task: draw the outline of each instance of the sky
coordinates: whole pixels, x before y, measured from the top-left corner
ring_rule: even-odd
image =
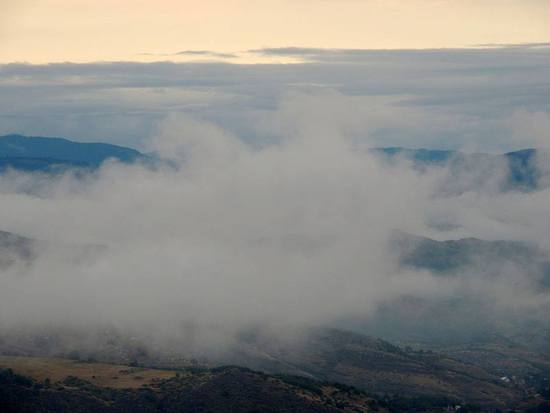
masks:
[[[24,62],[37,63],[60,62],[186,60],[223,59],[250,63],[267,61],[246,51],[268,47],[286,47],[293,46],[323,48],[372,49],[451,48],[495,44],[537,43],[550,41],[550,3],[545,0],[297,0],[205,0],[159,0],[155,1],[133,0],[2,0],[0,7],[0,62]],[[210,51],[218,55],[194,53]]]
[[[1,0],[0,25],[0,134],[18,133],[26,135],[67,137],[74,140],[110,142],[146,150],[166,118],[179,114],[208,121],[259,147],[285,133],[277,115],[287,102],[314,97],[330,109],[349,135],[377,146],[398,146],[497,152],[549,145],[550,105],[550,2],[543,0],[264,0],[203,1],[67,0]]]

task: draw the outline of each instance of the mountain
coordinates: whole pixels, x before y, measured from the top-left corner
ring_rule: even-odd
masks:
[[[462,272],[470,272],[474,269],[486,275],[500,271],[504,267],[520,269],[539,281],[543,287],[550,287],[550,254],[533,244],[519,241],[497,240],[483,240],[475,238],[468,238],[438,241],[430,238],[417,236],[399,231],[392,233],[391,245],[398,255],[399,261],[402,266],[429,270],[437,275],[454,274]]]
[[[0,412],[24,400],[27,410],[10,411],[177,411],[183,409],[217,412],[228,403],[237,411],[253,411],[264,405],[260,411],[330,412],[373,411],[375,406],[382,411],[389,406],[390,411],[442,411],[450,404],[472,404],[490,410],[522,407],[522,403],[537,403],[542,400],[540,394],[549,394],[550,363],[545,346],[550,336],[541,337],[547,331],[520,315],[516,336],[500,334],[486,314],[485,302],[478,302],[474,294],[443,299],[403,297],[381,306],[378,312],[355,326],[343,323],[337,328],[278,329],[276,335],[260,328],[240,332],[233,345],[219,357],[195,361],[183,341],[171,350],[148,347],[147,342],[102,328],[100,334],[92,329],[83,332],[60,330],[44,327],[44,331],[4,331],[0,340],[0,354],[73,357],[83,360],[96,360],[170,369],[185,369],[191,365],[204,367],[237,365],[263,372],[259,373],[240,368],[207,369],[189,373],[193,378],[186,381],[165,377],[150,383],[145,389],[104,390],[92,377],[64,380],[52,387],[5,373],[6,382],[0,382]],[[402,267],[430,271],[437,277],[490,277],[490,282],[498,282],[500,268],[520,267],[534,279],[544,282],[547,255],[534,245],[513,241],[489,241],[472,238],[440,241],[396,231],[392,243]],[[0,231],[0,265],[9,266],[16,262],[32,262],[34,246],[41,242],[41,249],[48,247],[44,242]],[[368,393],[370,397],[360,392],[359,400],[379,400],[358,405],[357,393],[346,385]],[[542,346],[538,349],[531,344],[542,337]],[[42,367],[50,375],[55,369]],[[5,361],[0,367],[14,367]],[[344,385],[328,385],[336,382]]]
[[[86,360],[90,358],[113,363],[137,362],[141,365],[168,368],[180,368],[191,365],[216,366],[231,364],[243,366],[271,374],[293,374],[323,381],[345,383],[381,397],[398,394],[406,398],[425,397],[440,397],[500,408],[515,402],[525,387],[520,381],[529,376],[550,377],[550,363],[532,347],[537,329],[520,318],[521,337],[498,335],[493,319],[486,317],[486,302],[478,303],[476,296],[461,296],[449,298],[431,297],[424,299],[405,297],[390,302],[366,320],[355,323],[342,323],[338,329],[320,328],[279,329],[277,337],[259,328],[241,332],[220,357],[205,353],[204,358],[191,362],[196,356],[185,350],[185,341],[172,349],[156,349],[139,340],[130,340],[117,332],[104,329],[99,333],[92,329],[84,333],[72,332],[66,340],[67,331],[45,330],[41,332],[15,331],[4,334],[0,342],[0,354],[75,357]],[[543,252],[529,244],[511,241],[487,241],[471,238],[456,240],[438,241],[397,231],[392,242],[403,267],[432,271],[438,277],[497,277],[499,265],[508,267],[512,265],[527,269],[535,278],[540,276],[539,265],[545,258]],[[5,232],[0,234],[0,252],[5,251],[9,258],[16,250],[18,259],[27,259],[36,241]],[[478,273],[471,271],[478,260],[491,262],[495,272]],[[518,383],[501,383],[502,376],[518,377]],[[398,346],[383,339],[404,343]],[[530,341],[530,348],[519,344]],[[412,345],[414,349],[404,347],[405,343]],[[436,352],[419,351],[429,348]],[[87,344],[94,341],[93,349]]]
[[[47,357],[70,357],[81,361],[98,360],[104,363],[128,364],[165,369],[200,369],[236,365],[278,377],[301,376],[304,384],[313,381],[324,383],[339,383],[359,389],[378,399],[416,400],[416,406],[443,400],[453,400],[457,404],[473,404],[490,408],[502,408],[506,406],[515,406],[527,388],[515,382],[509,383],[501,381],[501,371],[480,367],[474,363],[464,362],[440,352],[414,350],[397,346],[383,340],[338,329],[318,328],[286,330],[280,328],[275,336],[260,329],[243,333],[239,342],[225,348],[222,356],[204,354],[201,360],[192,359],[192,354],[187,352],[185,342],[180,342],[177,347],[170,351],[152,348],[144,341],[135,338],[129,339],[113,330],[110,334],[104,329],[82,333],[44,329],[43,334],[37,335],[24,330],[14,331],[4,334],[5,339],[0,342],[0,354]],[[55,370],[43,365],[38,370],[52,375]],[[0,367],[16,367],[0,357]],[[91,339],[94,343],[93,349],[85,346]],[[99,372],[95,378],[109,377]],[[22,369],[20,374],[31,374],[26,370]],[[21,369],[27,365],[23,363],[18,365]]]
[[[4,172],[8,170],[16,170],[30,172],[40,172],[53,174],[60,173],[70,170],[88,168],[88,164],[84,162],[78,162],[48,158],[32,158],[18,157],[16,158],[0,158],[0,172]]]
[[[525,191],[532,191],[545,187],[549,181],[546,173],[539,168],[540,159],[549,155],[545,152],[534,149],[528,149],[497,155],[478,153],[470,154],[449,150],[413,149],[397,147],[375,148],[370,151],[391,163],[400,160],[411,161],[415,170],[426,171],[434,167],[448,168],[448,176],[442,188],[443,192],[459,193],[471,190],[479,190],[496,182],[499,190],[506,191],[514,190]],[[61,138],[45,137],[29,137],[13,134],[0,137],[0,173],[10,169],[28,172],[61,173],[70,170],[83,170],[96,168],[110,158],[126,163],[141,161],[150,162],[151,158],[134,149],[105,143],[83,143]]]
[[[30,238],[9,232],[4,231],[0,231],[0,271],[8,269],[13,266],[18,266],[19,269],[24,269],[33,264],[38,256],[38,250],[42,253],[54,253],[69,254],[69,256],[83,260],[97,256],[97,254],[105,250],[107,247],[103,245],[93,244],[67,244],[52,242]]]
[[[325,383],[304,378],[288,376],[273,376],[237,367],[227,367],[212,369],[181,369],[177,371],[166,371],[107,364],[75,362],[71,360],[0,357],[0,365],[10,369],[0,369],[0,411],[5,413],[26,412],[43,413],[48,412],[63,413],[67,412],[96,413],[156,412],[251,413],[347,413],[388,412],[384,404],[349,386]],[[451,405],[449,400],[444,407]],[[395,412],[404,410],[391,409]]]
[[[433,150],[421,148],[422,149],[411,149],[399,147],[385,147],[381,148],[376,148],[372,149],[372,153],[383,155],[388,159],[394,159],[401,158],[413,161],[419,165],[444,165],[450,161],[462,155],[460,152],[451,150]]]
[[[439,349],[447,353],[450,347],[476,347],[476,351],[470,353],[479,355],[481,348],[496,358],[504,351],[486,351],[485,345],[501,347],[505,344],[512,343],[534,353],[547,353],[547,344],[550,339],[550,320],[542,313],[524,309],[507,310],[493,297],[488,297],[482,292],[489,286],[498,286],[508,304],[522,293],[526,298],[520,298],[527,300],[547,295],[550,290],[550,253],[536,245],[525,242],[502,240],[484,240],[473,238],[440,241],[396,231],[390,242],[390,248],[401,267],[402,276],[406,277],[409,271],[429,271],[443,289],[448,285],[459,286],[453,294],[436,294],[425,297],[403,296],[379,306],[368,320],[356,320],[346,327],[362,333],[376,336],[395,342]],[[489,357],[476,358],[475,364]]]
[[[425,171],[435,167],[444,167],[449,169],[449,180],[452,184],[452,190],[460,192],[466,190],[478,189],[497,179],[501,190],[506,191],[514,190],[525,191],[531,191],[539,189],[547,185],[546,178],[547,173],[540,169],[541,159],[548,159],[549,155],[547,152],[535,149],[526,149],[502,154],[466,153],[450,150],[412,149],[397,147],[373,148],[371,152],[382,157],[385,161],[394,162],[400,160],[412,162],[414,168],[421,171]]]
[[[35,251],[36,242],[35,240],[4,231],[0,231],[0,270],[5,269],[19,262],[22,263],[27,263],[33,260],[36,256]]]
[[[313,328],[302,330],[300,340],[286,340],[284,332],[281,339],[253,335],[240,345],[242,356],[234,360],[236,363],[266,372],[297,374],[323,381],[337,382],[356,387],[378,397],[397,396],[408,399],[421,398],[432,399],[440,397],[490,408],[502,408],[513,404],[519,399],[521,391],[518,387],[502,382],[497,372],[481,368],[473,364],[462,362],[441,352],[419,351],[398,346],[381,339],[333,328]]]
[[[38,171],[45,172],[53,172],[66,170],[72,168],[96,168],[108,159],[114,159],[126,163],[131,163],[148,158],[136,150],[130,148],[104,143],[82,143],[60,138],[34,137],[27,137],[20,135],[8,135],[0,137],[0,172],[9,168],[32,172]]]

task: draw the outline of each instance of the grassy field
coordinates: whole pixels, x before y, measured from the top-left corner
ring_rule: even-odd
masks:
[[[176,372],[170,371],[131,367],[127,366],[98,363],[88,363],[56,358],[20,357],[0,356],[0,368],[10,368],[16,373],[42,381],[49,377],[52,383],[61,381],[70,376],[74,376],[92,383],[97,386],[123,389],[138,388],[146,384],[150,384],[159,380],[173,378]]]

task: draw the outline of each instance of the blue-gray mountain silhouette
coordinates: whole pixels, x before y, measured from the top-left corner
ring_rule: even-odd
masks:
[[[424,170],[431,167],[448,167],[458,180],[461,173],[475,171],[479,172],[477,183],[481,185],[484,180],[504,171],[504,175],[501,185],[502,190],[514,190],[531,191],[540,189],[542,182],[543,174],[538,165],[542,157],[549,155],[543,151],[535,149],[526,149],[500,154],[474,153],[466,153],[453,150],[411,149],[397,147],[373,148],[373,153],[383,156],[387,161],[394,161],[400,159],[411,161],[416,169]]]
[[[468,173],[469,187],[465,187],[461,183],[450,185],[450,189],[458,192],[482,187],[485,181],[505,171],[501,186],[501,190],[516,190],[529,191],[540,189],[543,175],[538,166],[543,151],[532,149],[528,149],[496,155],[492,154],[476,153],[471,154],[450,150],[410,149],[398,147],[372,149],[372,151],[390,161],[405,159],[411,161],[415,168],[423,170],[432,167],[448,167],[452,174],[454,181],[460,182],[462,174]],[[131,148],[104,143],[83,143],[61,138],[39,137],[29,137],[13,134],[0,137],[0,172],[11,169],[29,172],[39,172],[56,173],[74,169],[95,169],[108,159],[113,159],[125,163],[132,163],[138,161],[151,161],[150,157]],[[478,174],[472,179],[472,171]]]
[[[32,172],[36,171],[49,172],[61,171],[72,168],[96,168],[108,159],[114,159],[126,163],[130,163],[146,159],[145,155],[134,149],[105,143],[86,143],[76,142],[61,138],[33,137],[28,137],[20,135],[7,135],[0,138],[0,170],[5,170],[9,168]]]

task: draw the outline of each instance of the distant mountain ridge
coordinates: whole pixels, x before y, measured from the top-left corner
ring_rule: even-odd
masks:
[[[410,149],[399,147],[372,148],[372,152],[391,164],[400,160],[410,161],[414,169],[424,172],[436,168],[446,168],[448,174],[443,190],[450,193],[460,193],[473,190],[483,190],[489,185],[496,185],[497,190],[506,191],[515,190],[527,192],[547,187],[550,182],[550,174],[542,170],[541,165],[550,164],[550,153],[536,149],[526,149],[502,154],[468,153],[452,150]],[[10,169],[27,172],[60,173],[70,170],[85,170],[97,168],[108,159],[114,159],[122,163],[150,162],[158,159],[131,148],[105,143],[77,142],[62,138],[48,137],[28,137],[16,134],[0,136],[0,173]]]
[[[126,163],[130,163],[147,159],[147,156],[134,149],[126,147],[104,143],[89,143],[77,142],[62,138],[42,137],[28,137],[15,134],[0,137],[0,172],[9,168],[32,172],[38,171],[49,172],[61,171],[72,168],[97,168],[108,159],[114,159]]]
[[[538,274],[546,283],[550,282],[550,266],[548,252],[541,250],[537,245],[519,241],[501,240],[483,240],[475,238],[465,238],[454,240],[438,241],[430,238],[418,236],[399,231],[393,231],[391,242],[394,249],[398,252],[400,264],[404,266],[419,269],[427,269],[438,275],[451,274],[458,272],[471,270],[472,266],[481,264],[485,271],[491,270],[496,271],[505,266],[513,265],[531,274]],[[491,268],[486,262],[491,262]]]
[[[480,185],[500,174],[504,174],[501,184],[501,189],[505,191],[510,190],[516,190],[531,191],[539,189],[544,185],[543,179],[545,175],[539,165],[550,158],[550,154],[542,150],[530,148],[501,154],[475,153],[466,153],[454,150],[411,149],[399,147],[381,147],[372,149],[371,153],[382,156],[386,160],[392,162],[399,160],[406,160],[412,162],[415,169],[424,171],[432,167],[448,167],[451,174],[457,180],[461,178],[468,181],[472,181],[472,175],[476,176],[473,183]]]
[[[32,239],[8,232],[0,230],[0,270],[6,269],[17,262],[27,262],[33,260],[36,255],[34,249],[37,241]]]
[[[444,164],[450,161],[467,158],[473,158],[479,161],[497,158],[505,158],[522,165],[530,163],[537,154],[542,151],[532,148],[524,149],[508,152],[501,154],[492,154],[479,152],[471,153],[467,153],[456,150],[449,150],[429,149],[423,148],[413,149],[401,147],[379,147],[371,149],[373,152],[383,154],[389,157],[401,157],[421,163],[428,164]]]

